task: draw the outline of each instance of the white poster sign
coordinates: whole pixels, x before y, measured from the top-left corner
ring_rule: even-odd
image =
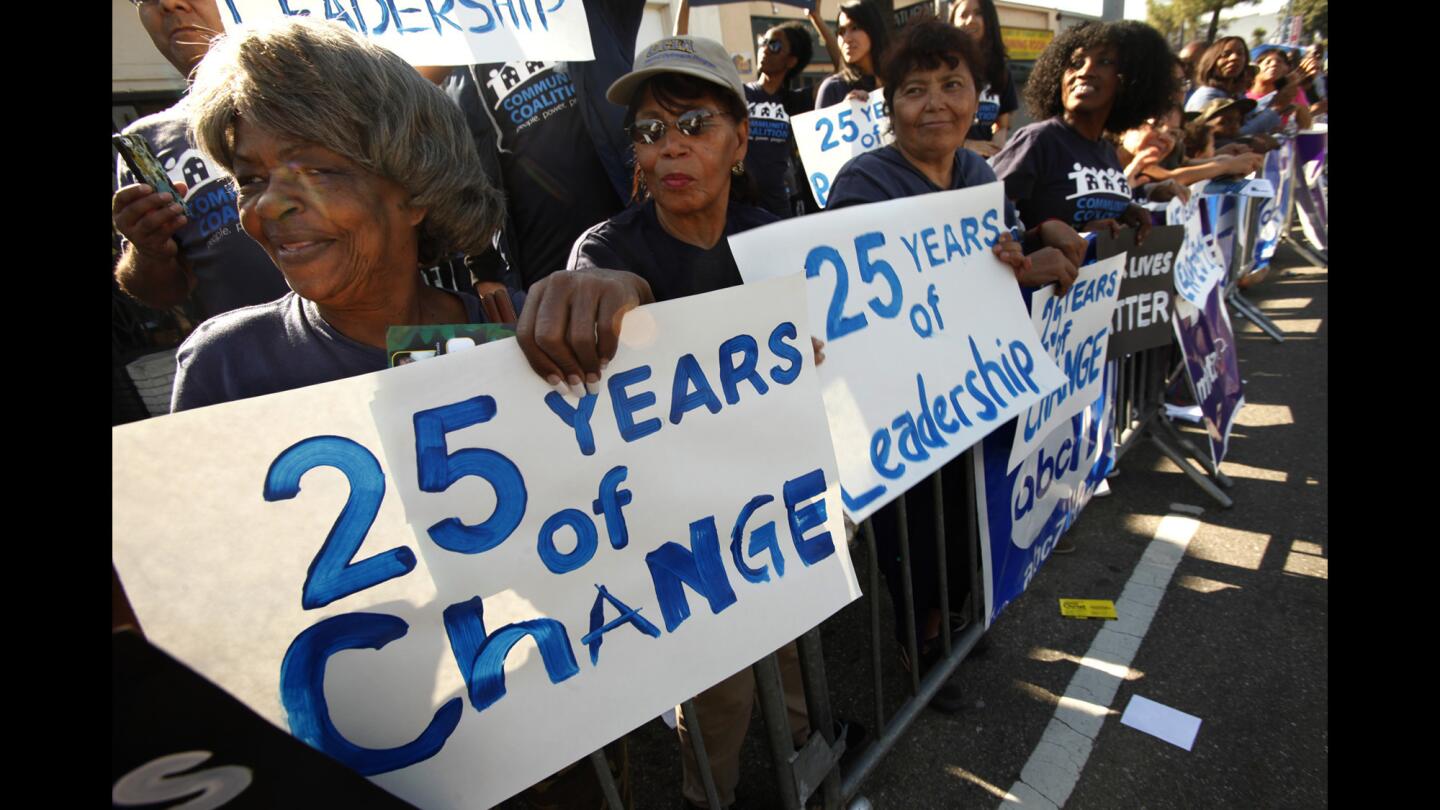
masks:
[[[1030,408],[1019,421],[1007,468],[1013,469],[1033,454],[1043,439],[1058,425],[1065,424],[1100,397],[1104,365],[1111,332],[1111,323],[1125,271],[1126,254],[1124,253],[1081,267],[1076,281],[1065,295],[1059,296],[1054,285],[1047,285],[1033,294],[1031,304],[1032,320],[1044,351],[1054,360],[1065,376],[1065,383]]]
[[[222,0],[218,3],[226,29],[296,16],[338,21],[418,66],[461,65],[528,60],[556,61],[560,60],[583,61],[594,59],[583,0]]]
[[[1213,237],[1206,233],[1201,220],[1201,210],[1206,204],[1203,192],[1204,183],[1197,183],[1191,187],[1189,202],[1182,202],[1178,197],[1171,200],[1166,211],[1166,223],[1176,225],[1184,225],[1185,238],[1176,261],[1173,277],[1177,294],[1186,301],[1202,307],[1209,292],[1225,275],[1225,259]]]
[[[1042,347],[1027,314],[1013,270],[995,257],[990,247],[1005,230],[1002,184],[994,184],[854,207],[770,225],[729,238],[732,251],[746,282],[803,272],[808,279],[809,319],[825,345],[826,362],[818,368],[847,511],[857,523],[1064,383],[1064,377]]]
[[[836,175],[851,158],[879,148],[893,141],[889,118],[885,113],[882,93],[877,91],[870,94],[868,101],[863,103],[849,98],[834,105],[791,117],[791,125],[810,187],[819,206],[827,207],[829,190]]]
[[[512,340],[347,380],[190,411],[113,430],[113,560],[148,638],[282,728],[421,808],[489,807],[779,648],[860,595],[845,543],[838,484],[805,317],[803,279],[793,278],[644,307],[626,315],[619,349],[596,396],[560,397],[531,371]]]

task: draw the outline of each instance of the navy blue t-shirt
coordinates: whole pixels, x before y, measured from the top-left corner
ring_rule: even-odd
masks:
[[[995,172],[1004,182],[1007,196],[1015,202],[1022,219],[1032,227],[1052,218],[1059,219],[1080,232],[1091,221],[1119,217],[1131,202],[1131,191],[1113,146],[1103,139],[1090,141],[1057,117],[1023,127],[1016,132],[991,162]]]
[[[832,210],[849,206],[895,199],[940,191],[966,188],[996,182],[996,175],[983,158],[967,149],[957,148],[950,189],[942,189],[906,159],[895,146],[891,145],[858,156],[846,163],[834,180],[829,196],[827,208]],[[1004,202],[1006,225],[1011,228],[1016,239],[1020,239],[1024,230],[1009,199]]]
[[[659,224],[652,198],[639,206],[633,206],[582,234],[574,243],[568,266],[570,270],[598,269],[619,270],[635,273],[647,281],[657,301],[671,300],[739,285],[743,283],[726,237],[779,220],[774,214],[759,208],[732,202],[728,208],[724,234],[718,243],[708,250],[684,242],[672,236]]]
[[[336,331],[320,315],[314,303],[291,292],[273,302],[234,310],[205,321],[186,339],[177,352],[177,367],[171,409],[175,412],[329,382],[388,368],[388,356],[384,349],[360,343]],[[450,292],[462,299],[469,323],[486,322],[478,297],[464,293]]]
[[[784,93],[768,94],[760,82],[745,84],[745,94],[750,117],[749,144],[744,162],[746,171],[756,180],[764,208],[782,218],[793,214],[788,205],[794,183],[794,173],[790,163],[791,149],[791,132],[790,115],[786,108]]]
[[[852,83],[845,79],[842,74],[836,73],[822,81],[817,89],[815,107],[817,109],[833,105],[845,99],[852,90],[860,89],[873,93],[877,87],[874,75],[862,77],[860,81]]]
[[[999,117],[1018,109],[1019,104],[1013,81],[1007,77],[1004,88],[997,94],[992,87],[987,86],[979,93],[977,108],[973,124],[967,136],[968,140],[988,141],[993,140],[995,125]]]

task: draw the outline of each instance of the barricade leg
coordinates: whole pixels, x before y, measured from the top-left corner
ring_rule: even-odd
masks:
[[[873,682],[874,712],[873,716],[875,733],[879,734],[885,725],[882,676],[881,671],[881,648],[878,557],[876,541],[872,521],[868,519],[862,523],[861,529],[867,546],[869,566],[868,587],[865,592],[869,603],[869,620],[871,640],[871,659]]]
[[[589,758],[598,780],[607,806],[611,810],[626,810],[626,806],[616,784],[608,761],[603,748],[590,753]]]
[[[752,666],[753,675],[767,732],[768,740],[781,792],[781,806],[787,810],[799,810],[808,796],[801,795],[801,786],[794,766],[798,757],[793,741],[787,709],[787,696],[783,687],[779,663],[775,654],[770,654]]]
[[[807,709],[813,729],[811,737],[818,734],[829,749],[830,756],[825,757],[821,790],[824,810],[838,810],[841,805],[841,775],[838,765],[839,759],[845,750],[846,740],[836,740],[836,723],[831,709],[819,630],[818,626],[804,634],[798,641],[802,677],[804,682]],[[817,778],[813,772],[802,770],[797,776],[801,793],[808,797]]]
[[[1227,292],[1225,301],[1230,307],[1233,313],[1252,322],[1266,334],[1278,343],[1283,343],[1285,339],[1283,334],[1273,322],[1255,305],[1244,298],[1237,288],[1232,287]]]
[[[720,800],[702,730],[702,722],[693,700],[683,701],[678,719],[685,724],[686,731],[682,731],[682,749],[684,749],[684,738],[688,736],[689,746],[688,750],[682,750],[682,756],[692,757],[702,785],[708,807],[714,810],[723,807]],[[746,709],[748,713],[748,703]]]

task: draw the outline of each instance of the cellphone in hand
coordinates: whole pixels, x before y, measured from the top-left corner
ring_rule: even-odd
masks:
[[[175,201],[181,205],[184,214],[188,217],[192,216],[190,209],[158,160],[150,150],[145,140],[139,135],[114,134],[111,142],[125,161],[136,181],[148,184],[157,191],[170,193]]]

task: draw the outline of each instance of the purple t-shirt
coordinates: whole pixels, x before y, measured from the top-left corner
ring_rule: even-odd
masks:
[[[1080,232],[1091,221],[1120,217],[1131,201],[1132,193],[1113,146],[1103,139],[1092,141],[1079,134],[1060,118],[1030,124],[1015,132],[1005,146],[990,162],[995,172],[1005,184],[1006,194],[1014,202],[1026,227],[1034,227],[1051,218],[1059,219]]]

